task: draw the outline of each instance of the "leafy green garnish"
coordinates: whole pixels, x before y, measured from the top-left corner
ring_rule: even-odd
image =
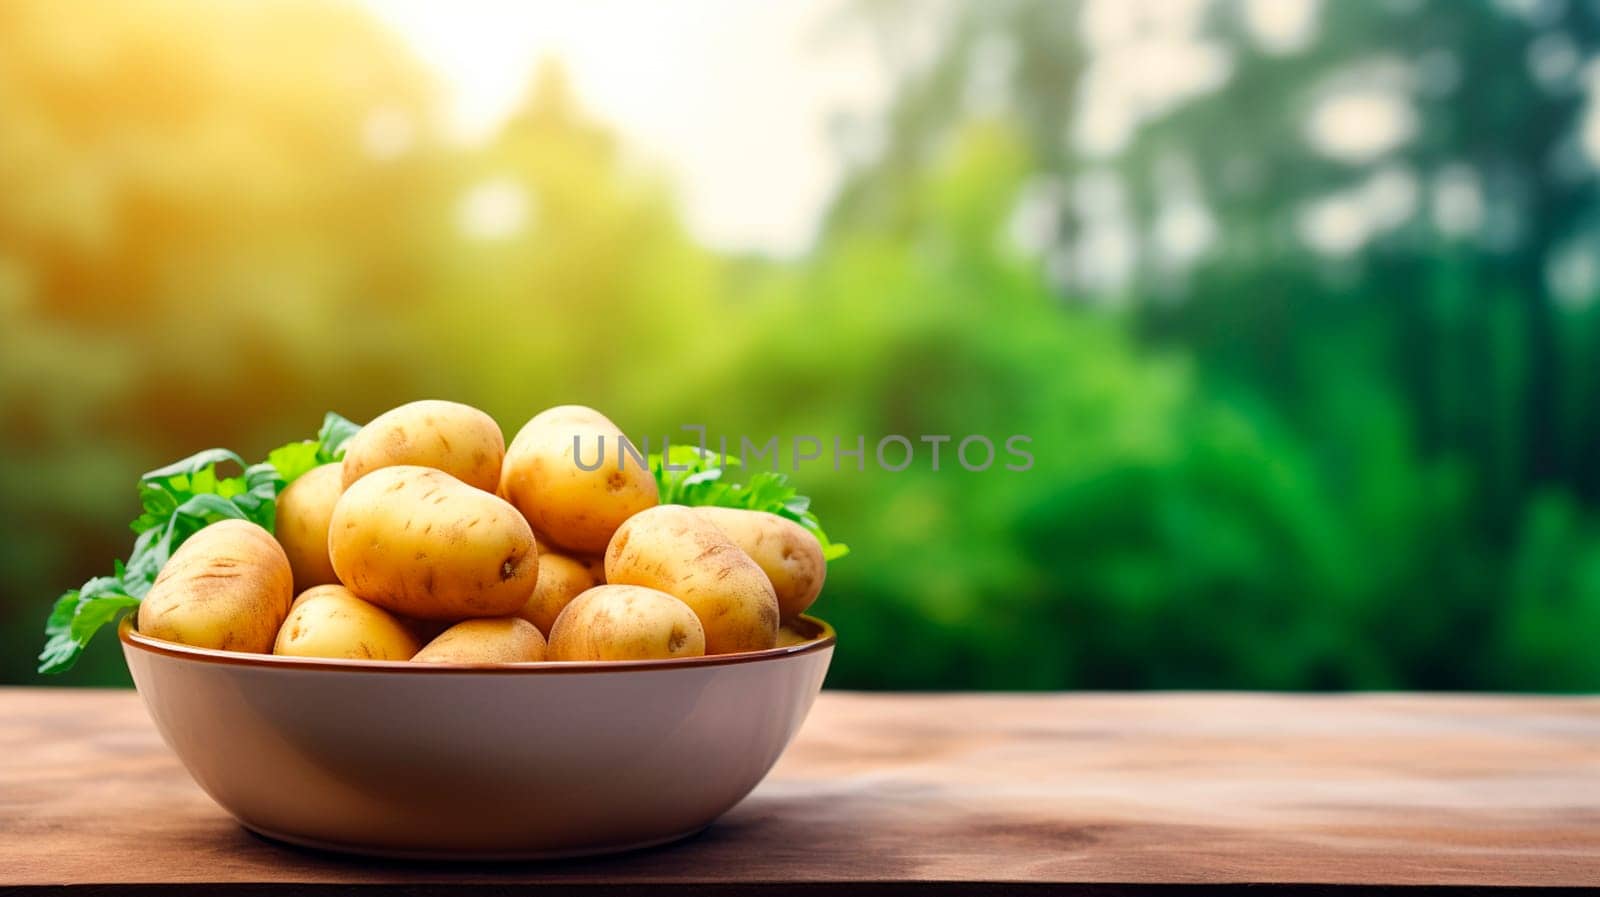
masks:
[[[690,445],[670,446],[665,459],[661,453],[650,454],[649,462],[658,485],[661,503],[695,506],[719,506],[771,512],[800,524],[813,534],[822,545],[825,560],[832,561],[849,553],[848,545],[830,541],[809,506],[810,500],[789,483],[786,474],[770,471],[760,471],[753,474],[743,484],[730,482],[723,477],[727,468],[741,466],[740,459]]]
[[[359,430],[359,426],[333,412],[328,412],[316,439],[291,443],[278,448],[269,453],[266,463],[275,469],[286,485],[313,468],[342,459],[346,443]]]
[[[347,442],[359,432],[361,425],[356,424],[331,411],[325,415],[323,424],[317,436],[318,456],[324,464],[343,459]]]
[[[115,563],[113,575],[97,577],[57,598],[45,627],[46,643],[38,661],[40,673],[59,673],[69,670],[97,631],[140,602],[173,552],[188,538],[206,526],[225,519],[245,519],[273,531],[276,498],[288,484],[315,467],[342,459],[345,443],[360,427],[329,411],[316,439],[291,443],[272,450],[266,461],[248,466],[234,451],[212,448],[143,475],[137,486],[143,511],[130,527],[138,535],[128,561]],[[223,476],[218,466],[239,468],[239,475]]]

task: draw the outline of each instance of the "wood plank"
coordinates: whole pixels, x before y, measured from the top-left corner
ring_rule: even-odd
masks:
[[[348,889],[364,885],[403,885],[409,893],[495,893],[530,884],[582,885],[591,893],[702,893],[713,887],[740,893],[899,893],[895,883],[939,884],[944,892],[998,893],[1072,884],[1074,893],[1132,893],[1142,885],[1389,885],[1567,887],[1600,886],[1600,700],[1584,698],[1437,696],[1283,696],[1240,694],[1042,695],[874,695],[825,692],[797,742],[758,791],[702,836],[680,845],[606,859],[537,864],[459,865],[360,861],[282,847],[244,833],[193,785],[157,736],[132,692],[0,689],[0,886],[186,884],[205,894],[255,893],[255,883]]]

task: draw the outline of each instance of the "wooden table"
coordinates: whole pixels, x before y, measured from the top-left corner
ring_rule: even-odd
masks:
[[[1244,694],[1042,695],[879,695],[825,692],[798,739],[764,785],[705,834],[679,845],[605,859],[536,864],[460,865],[362,861],[283,847],[246,834],[203,795],[161,743],[133,692],[0,689],[0,891],[71,884],[100,895],[166,882],[198,894],[401,892],[408,895],[524,892],[529,885],[564,885],[587,894],[1014,893],[1223,893],[1225,884],[1258,883],[1254,893],[1325,893],[1335,886],[1433,885],[1427,892],[1475,893],[1494,887],[1600,887],[1600,699],[1415,696],[1276,696]]]

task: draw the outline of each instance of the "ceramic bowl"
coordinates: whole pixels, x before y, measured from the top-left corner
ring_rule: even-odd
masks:
[[[144,637],[125,619],[118,631],[133,679],[159,731],[201,788],[244,826],[269,838],[317,848],[377,855],[433,859],[523,859],[596,854],[661,844],[696,833],[740,801],[761,781],[798,730],[822,685],[836,639],[830,626],[813,618],[801,620],[813,640],[767,651],[661,661],[503,665],[310,660],[200,649]]]

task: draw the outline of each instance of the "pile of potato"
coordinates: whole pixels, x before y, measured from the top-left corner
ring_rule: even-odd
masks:
[[[816,599],[826,572],[821,546],[808,530],[778,515],[739,509],[658,505],[655,477],[632,459],[617,469],[618,427],[598,411],[580,406],[554,407],[533,417],[507,446],[494,419],[469,405],[421,400],[379,415],[348,442],[342,464],[324,465],[298,478],[278,498],[275,536],[253,523],[233,519],[205,527],[175,551],[138,609],[138,629],[147,636],[203,647],[303,657],[484,663],[663,659],[760,650],[805,640],[789,624]],[[584,471],[573,457],[575,436],[589,459],[603,435],[611,450],[605,465]]]

